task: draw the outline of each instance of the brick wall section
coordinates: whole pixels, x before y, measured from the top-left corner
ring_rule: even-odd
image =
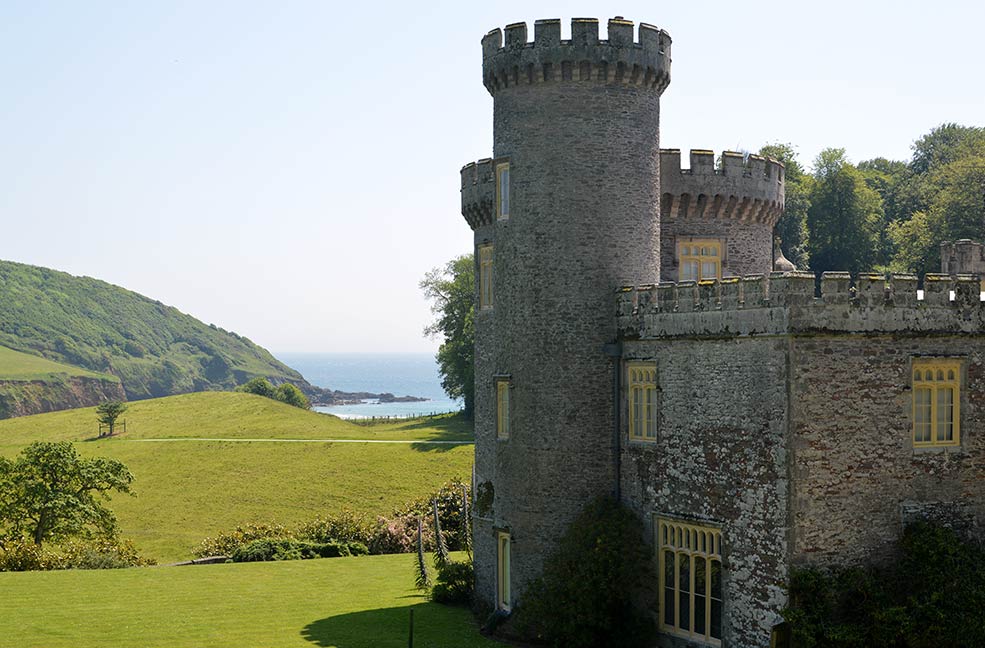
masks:
[[[723,637],[726,646],[768,647],[770,631],[786,601],[783,585],[786,577],[787,553],[786,534],[788,503],[787,452],[786,339],[774,336],[706,340],[683,337],[672,340],[626,341],[623,359],[651,360],[656,362],[660,395],[660,423],[657,443],[629,442],[627,429],[623,425],[622,497],[645,521],[651,543],[653,539],[653,520],[656,515],[692,520],[722,527],[725,606]],[[623,397],[623,421],[628,420]],[[669,637],[661,645],[676,645]]]

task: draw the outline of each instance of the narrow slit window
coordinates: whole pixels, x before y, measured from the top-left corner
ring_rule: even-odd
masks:
[[[929,358],[913,360],[912,397],[913,441],[915,447],[951,446],[960,444],[960,411],[961,371],[959,359],[942,359]]]
[[[505,532],[498,532],[497,538],[497,608],[506,611],[510,611],[511,607],[510,560],[511,556],[510,537],[509,533]]]
[[[493,245],[480,245],[478,249],[479,255],[479,297],[480,309],[487,309],[492,308],[493,300]]]
[[[496,166],[496,191],[497,201],[496,206],[497,220],[501,220],[509,218],[510,210],[510,168],[508,163],[503,163]]]
[[[508,379],[498,379],[496,382],[497,406],[497,439],[508,439],[510,436],[510,383]]]

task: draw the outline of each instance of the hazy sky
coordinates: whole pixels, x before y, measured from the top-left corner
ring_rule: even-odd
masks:
[[[471,249],[471,232],[459,214],[459,168],[491,153],[492,100],[481,84],[479,39],[489,29],[515,21],[562,17],[566,36],[571,16],[624,17],[664,27],[674,39],[672,82],[662,99],[662,147],[754,150],[767,141],[793,142],[806,164],[825,146],[845,147],[853,161],[878,156],[906,159],[912,141],[943,121],[985,125],[985,2],[712,2],[519,2],[339,3],[320,1],[218,2],[0,1],[0,257],[100,278],[155,298],[277,351],[423,351],[437,346],[420,333],[431,316],[416,284],[427,270]]]

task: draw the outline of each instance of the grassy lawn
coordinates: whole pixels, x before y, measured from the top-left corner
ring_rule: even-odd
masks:
[[[118,378],[111,375],[98,373],[69,365],[51,361],[41,357],[20,352],[0,345],[0,380],[19,381],[48,380],[60,377],[79,376],[119,382]]]
[[[248,522],[266,522],[292,525],[345,507],[369,516],[388,515],[394,508],[433,491],[452,478],[469,479],[474,452],[471,445],[255,442],[192,441],[188,438],[276,439],[470,440],[469,427],[456,416],[367,426],[349,423],[331,416],[301,410],[262,397],[237,393],[207,392],[131,403],[126,415],[128,432],[111,439],[94,439],[96,431],[94,408],[85,408],[0,421],[0,454],[11,457],[33,440],[72,440],[81,453],[121,459],[133,472],[136,497],[114,496],[111,505],[120,521],[123,536],[132,538],[142,552],[164,563],[187,559],[203,538]],[[141,440],[159,438],[186,438],[182,441],[156,443]]]
[[[133,402],[123,417],[128,422],[127,433],[111,441],[131,439],[196,437],[200,438],[333,439],[430,440],[472,440],[471,427],[458,414],[369,425],[352,423],[336,417],[295,408],[273,400],[250,394],[225,392],[202,392]],[[23,445],[35,440],[85,440],[97,436],[95,408],[81,408],[0,421],[0,445]]]
[[[468,610],[429,603],[413,587],[413,555],[392,555],[305,561],[91,571],[0,573],[0,648],[119,648],[135,646],[178,648],[279,648],[300,647],[371,648],[406,648],[409,611],[415,610],[415,647],[444,648],[492,647],[499,645],[480,636]]]

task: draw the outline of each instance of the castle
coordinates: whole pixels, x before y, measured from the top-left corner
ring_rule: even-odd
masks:
[[[942,250],[946,274],[928,275],[920,292],[917,277],[825,273],[819,281],[773,254],[773,229],[784,208],[784,168],[778,161],[725,151],[718,166],[712,151],[694,150],[685,169],[679,151],[659,149],[659,101],[670,80],[671,38],[664,30],[616,17],[601,40],[597,19],[574,19],[566,41],[559,20],[536,21],[532,41],[523,22],[491,31],[482,39],[483,81],[494,100],[493,156],[462,168],[462,213],[474,231],[476,267],[475,356],[476,421],[474,542],[477,596],[504,611],[515,606],[574,517],[596,496],[615,496],[641,516],[654,549],[659,646],[766,647],[787,601],[786,582],[791,565],[868,562],[887,557],[906,520],[929,516],[980,534],[985,517],[985,312],[977,276],[985,267],[981,246],[964,241]]]

